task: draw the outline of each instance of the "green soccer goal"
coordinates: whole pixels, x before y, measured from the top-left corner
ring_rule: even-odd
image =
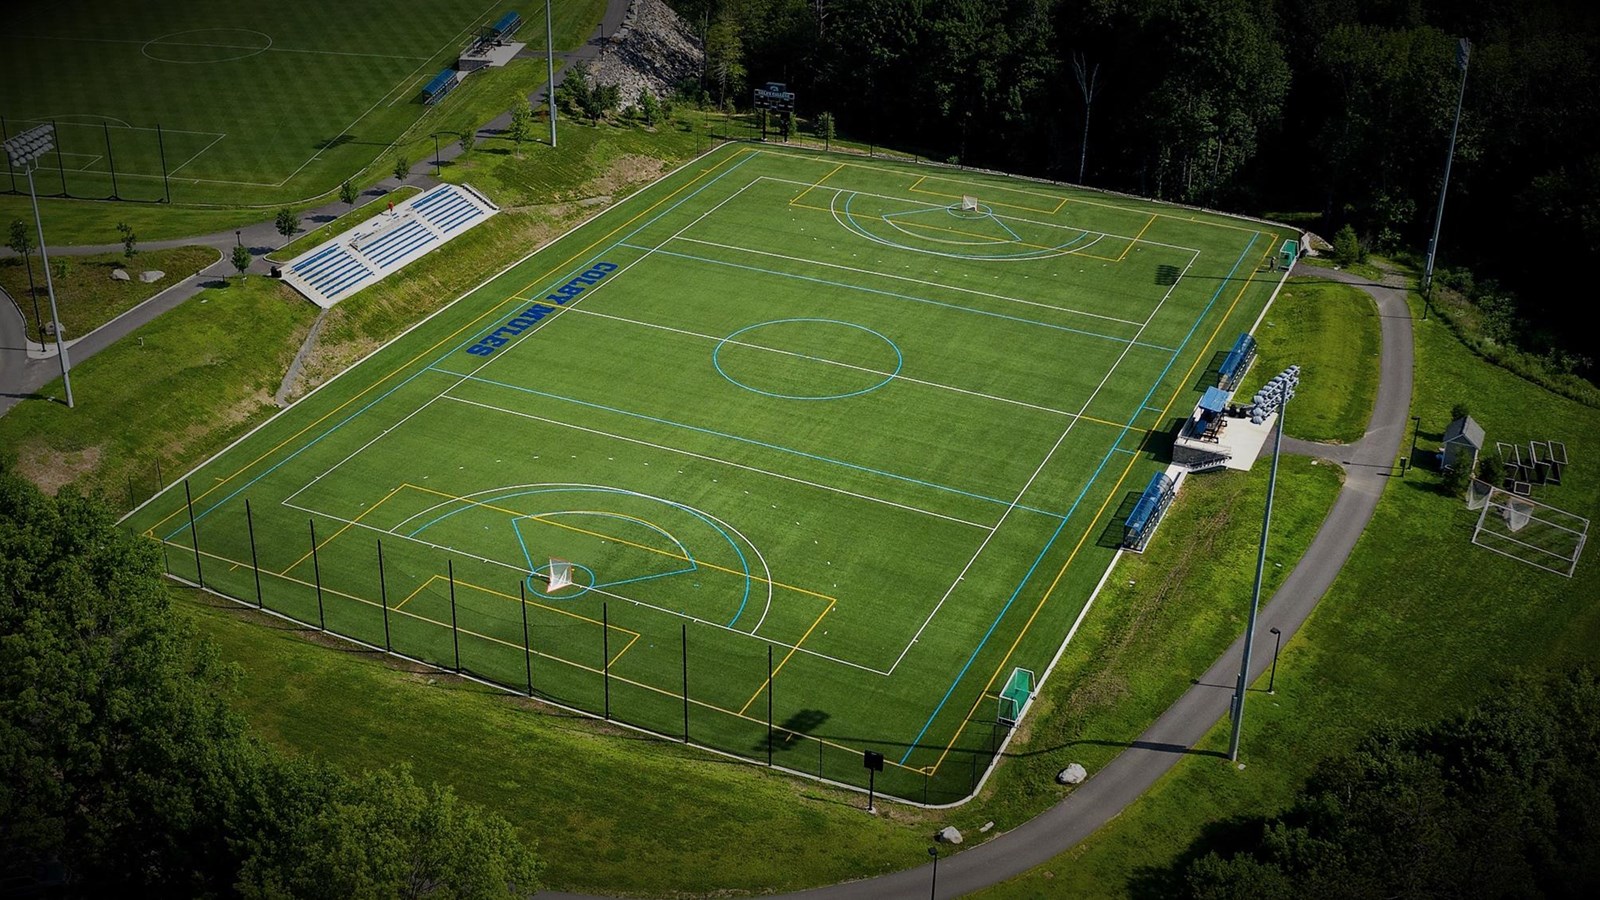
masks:
[[[998,723],[1007,727],[1012,727],[1020,720],[1027,705],[1033,694],[1035,682],[1034,672],[1019,667],[1014,669],[999,697],[999,707],[997,717]]]

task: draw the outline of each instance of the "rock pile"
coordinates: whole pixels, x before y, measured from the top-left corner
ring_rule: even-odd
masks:
[[[616,84],[619,88],[620,100],[624,107],[636,104],[641,90],[648,90],[658,98],[668,97],[674,87],[681,79],[699,76],[704,64],[704,51],[698,36],[663,0],[633,0],[620,29],[608,39],[600,57],[590,68],[591,83]]]

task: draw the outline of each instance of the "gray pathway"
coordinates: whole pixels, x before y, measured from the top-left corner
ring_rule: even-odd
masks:
[[[1228,714],[1242,652],[1242,635],[1189,689],[1122,753],[1059,803],[1028,822],[981,845],[943,858],[938,865],[938,897],[955,897],[974,892],[1029,871],[1074,847],[1132,804]],[[1381,318],[1382,344],[1380,391],[1364,438],[1352,445],[1323,445],[1285,440],[1286,447],[1339,462],[1347,472],[1343,490],[1301,561],[1261,611],[1258,635],[1278,626],[1289,637],[1299,629],[1338,574],[1371,517],[1399,453],[1408,419],[1413,367],[1411,320],[1403,288],[1373,283],[1341,271],[1301,268],[1298,272],[1358,285],[1373,297]],[[810,900],[873,900],[928,897],[930,890],[931,864],[880,877],[845,883],[789,895]],[[1258,652],[1252,659],[1252,682],[1265,672],[1272,655]],[[539,897],[576,899],[582,895],[547,893]],[[1240,758],[1248,764],[1250,748],[1245,744]],[[1221,757],[1211,756],[1216,765],[1229,764]],[[759,853],[759,840],[748,849]],[[1292,401],[1285,414],[1293,416]]]
[[[219,251],[218,261],[83,337],[68,342],[68,358],[75,365],[210,286],[237,273],[230,262],[234,245],[241,243],[250,248],[253,260],[249,273],[266,275],[271,265],[265,257],[285,243],[271,219],[242,227],[189,238],[140,242],[141,248],[150,250],[195,245],[209,246]],[[40,390],[61,375],[54,344],[29,344],[21,313],[12,301],[0,296],[0,416],[23,400],[41,398]],[[555,85],[560,85],[569,64],[598,58],[605,48],[602,36],[614,35],[624,19],[630,0],[609,0],[601,22],[585,45],[557,54],[562,66],[555,71]],[[436,161],[432,157],[415,163],[404,181],[391,176],[365,191],[355,206],[365,206],[404,184],[425,188],[437,183],[432,175]],[[333,201],[302,213],[302,222],[315,228],[350,210],[341,202]],[[50,246],[49,253],[57,255],[83,255],[122,251],[122,244]],[[509,111],[483,126],[477,133],[480,139],[500,135],[510,123]],[[450,162],[463,152],[459,141],[441,149],[438,162]],[[532,103],[542,104],[552,88],[546,84],[529,96]],[[524,28],[544,28],[542,14],[526,22]],[[0,250],[0,256],[13,255],[9,248]]]

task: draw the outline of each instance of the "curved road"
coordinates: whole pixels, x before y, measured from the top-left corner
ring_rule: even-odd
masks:
[[[1019,875],[1074,847],[1130,805],[1174,765],[1228,712],[1244,639],[1240,636],[1188,690],[1121,754],[1058,804],[1028,822],[985,843],[940,860],[939,894],[961,896]],[[1382,326],[1381,383],[1369,427],[1362,439],[1352,445],[1330,446],[1285,439],[1286,451],[1335,459],[1346,471],[1344,488],[1302,560],[1261,611],[1257,626],[1293,636],[1335,579],[1371,517],[1399,453],[1409,413],[1413,365],[1411,320],[1402,285],[1375,283],[1344,271],[1319,268],[1306,273],[1358,286],[1374,298]],[[0,299],[0,414],[53,380],[59,370],[55,360],[36,351],[30,360],[23,318],[14,304]],[[71,354],[77,362],[194,294],[231,267],[221,259],[218,263],[74,343]],[[868,900],[923,897],[932,878],[929,865],[880,877],[834,885],[790,895],[818,900]],[[616,33],[629,0],[611,0],[595,39],[562,57],[567,61],[598,56],[601,33]],[[277,236],[270,221],[243,228],[257,257],[267,253]],[[147,247],[200,243],[226,249],[241,236],[223,232],[189,240],[145,243]],[[406,183],[427,183],[431,159],[416,164]],[[402,184],[392,177],[366,193],[367,202]],[[1265,671],[1271,659],[1263,653],[1252,662],[1251,682]],[[510,119],[507,115],[484,126],[479,135],[496,135]],[[336,203],[307,213],[314,219],[337,214]],[[116,247],[64,248],[56,252],[102,252]],[[448,161],[460,153],[459,143],[440,155]],[[546,892],[544,898],[577,898],[583,895]]]

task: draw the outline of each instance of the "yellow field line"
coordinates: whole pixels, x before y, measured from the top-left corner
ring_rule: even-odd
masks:
[[[691,562],[698,566],[740,577],[746,577],[753,581],[811,596],[830,602],[836,602],[836,598],[815,591],[760,577],[750,573],[721,566],[668,551],[632,542],[607,534],[593,531],[488,503],[461,497],[429,488],[408,484],[407,487],[521,518],[531,518],[552,526],[648,551],[681,561]]]
[[[443,576],[434,574],[416,588],[391,609],[393,611],[399,611],[407,602],[426,589],[436,580],[441,580]],[[280,577],[286,573],[279,573]]]
[[[1130,242],[1116,261],[1121,262],[1139,241],[1149,228],[1156,220],[1156,216],[1152,214],[1151,217]]]
[[[352,527],[366,515],[376,509],[392,497],[405,485],[402,485],[393,489],[376,503],[345,524],[332,535],[323,540],[316,550],[326,546],[339,536]],[[307,559],[312,556],[314,551],[308,551],[279,573],[283,575],[292,570]]]
[[[860,748],[852,747],[775,725],[773,729],[787,735],[815,741],[825,746],[851,753],[859,754]],[[695,706],[765,726],[765,718],[756,719],[691,697],[688,701]],[[676,699],[683,694],[612,674],[611,679],[654,693]],[[588,665],[533,649],[533,655],[599,675],[601,670]],[[458,627],[462,633],[521,651],[523,645]],[[323,588],[324,593],[372,606],[381,605],[374,601],[328,588]],[[390,611],[418,621],[444,626],[440,621],[391,607]],[[219,562],[242,566],[246,564],[203,549],[201,555]],[[924,773],[928,767],[914,768],[906,766],[886,757],[887,764],[909,772]],[[311,583],[288,576],[274,576],[307,588],[314,587]],[[593,622],[594,620],[528,601],[533,605]],[[157,543],[185,550],[190,549],[178,543],[156,538]],[[477,585],[467,586],[490,593],[499,593]],[[618,626],[609,626],[615,629],[629,631]]]
[[[792,205],[796,204],[814,189],[820,186],[845,166],[841,164],[812,184],[789,202]]]
[[[746,153],[755,152],[749,148],[742,148],[716,165],[703,171],[696,177],[539,276],[531,280],[505,300],[471,320],[460,328],[436,342],[367,387],[233,472],[199,495],[198,499],[202,499],[277,451],[305,434],[327,419],[372,391],[415,363],[486,319],[493,318],[514,300],[521,302],[516,295],[560,271],[621,231],[694,185],[712,172]],[[152,526],[151,531],[161,527],[179,512],[175,511]]]
[[[1089,523],[1063,564],[974,703],[962,722],[969,720],[984,700],[1041,611],[1094,530],[1093,526],[1116,497],[1117,492],[1137,461],[1137,457],[1132,457]],[[1245,292],[1255,282],[1247,278],[1203,346],[1211,347]],[[935,772],[948,756],[963,730],[959,727],[932,767]],[[1209,357],[1202,350],[1181,380],[1180,385],[1188,385],[1197,367]],[[1187,388],[1180,386],[1168,400],[1160,415],[1165,417]],[[1262,259],[1271,253],[1270,240],[1269,247]]]
[[[749,708],[768,686],[785,665],[794,655],[809,636],[835,605],[831,600],[829,603],[797,642],[792,646],[788,652],[774,669],[769,678],[764,680],[761,685],[739,711],[740,716],[745,714]]]
[[[624,627],[607,623],[557,607],[540,603],[535,600],[529,600],[470,582],[458,581],[459,584],[487,594],[505,599],[512,602],[523,602],[535,607],[628,634],[638,637],[640,633]]]

